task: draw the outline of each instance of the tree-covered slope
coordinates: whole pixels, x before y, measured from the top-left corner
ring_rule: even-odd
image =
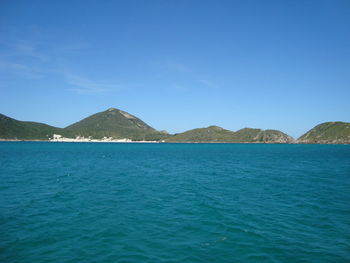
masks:
[[[322,143],[349,144],[350,142],[350,123],[342,122],[326,122],[316,126],[306,133],[299,138],[297,142],[304,143]]]
[[[12,139],[27,140],[31,139],[46,140],[50,138],[54,133],[58,133],[62,132],[62,129],[47,125],[42,123],[22,121],[19,121],[1,114],[0,115],[0,139]]]
[[[82,136],[87,137],[91,136],[92,138],[99,139],[105,137],[112,137],[116,139],[126,138],[134,140],[158,140],[167,135],[154,129],[138,118],[126,112],[113,108],[108,109],[108,110],[94,114],[88,117],[65,128],[64,129],[64,135],[70,137]]]
[[[173,135],[158,131],[148,125],[138,118],[128,113],[118,109],[112,108],[105,111],[94,114],[63,129],[51,126],[41,123],[16,120],[7,116],[0,114],[0,139],[37,140],[47,140],[55,134],[59,134],[65,137],[74,138],[78,136],[90,137],[94,139],[100,139],[104,137],[111,137],[114,139],[122,139],[126,138],[135,141],[143,140],[148,141],[187,142],[211,142],[246,143],[290,143],[295,142],[293,138],[282,132],[277,130],[266,130],[247,128],[242,129],[235,132],[216,126],[212,126],[205,128],[200,128]],[[342,122],[327,122],[318,125],[300,137],[297,142],[300,143],[350,143],[350,123]]]
[[[234,136],[234,132],[227,130],[217,126],[209,126],[211,127],[203,128],[199,128],[191,130],[171,136],[164,141],[168,142],[225,142],[232,141],[232,140]]]
[[[236,132],[226,130],[220,127],[215,126],[211,126],[207,128],[202,128],[190,130],[183,133],[177,134],[166,139],[165,142],[211,142],[246,143],[289,143],[293,142],[293,138],[279,131],[275,130],[266,130],[247,128],[242,129]]]

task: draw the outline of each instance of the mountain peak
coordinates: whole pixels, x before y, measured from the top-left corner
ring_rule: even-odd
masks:
[[[134,120],[138,119],[138,118],[132,115],[127,112],[114,108],[110,108],[106,111],[104,111],[113,115],[114,115],[118,113],[122,115],[126,118],[130,120],[131,120],[135,119]]]
[[[137,117],[126,112],[115,108],[110,108],[106,110],[92,115],[65,128],[65,132],[71,137],[82,136],[86,137],[90,136],[94,138],[112,137],[114,138],[121,139],[126,138],[134,140],[156,140],[164,135],[154,129]]]
[[[224,130],[223,128],[215,125],[210,125],[212,126],[207,127],[207,129],[211,129]]]

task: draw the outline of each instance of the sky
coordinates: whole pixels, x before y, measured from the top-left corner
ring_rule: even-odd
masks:
[[[124,110],[138,117],[156,129],[176,133],[195,128],[216,125],[234,131],[245,127],[280,130],[296,138],[317,124],[328,121],[350,121],[350,1],[346,0],[309,0],[262,1],[186,0],[62,1],[32,1],[2,0],[0,6],[0,113],[19,120],[36,121],[59,127],[64,127],[90,115],[112,107]]]

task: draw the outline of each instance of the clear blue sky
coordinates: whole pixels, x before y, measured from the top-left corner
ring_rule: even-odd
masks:
[[[218,0],[208,1],[166,1],[23,1],[0,1],[0,112],[16,119],[37,121],[60,127],[64,127],[89,115],[113,107],[125,110],[139,117],[155,128],[173,133],[211,125],[217,125],[227,129],[235,130],[245,127],[278,129],[297,137],[319,123],[327,121],[350,121],[350,0],[310,1],[268,1],[222,1]]]

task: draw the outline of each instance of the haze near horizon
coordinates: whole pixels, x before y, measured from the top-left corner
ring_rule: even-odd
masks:
[[[328,121],[349,121],[350,73],[350,2],[338,1],[111,1],[65,1],[55,2],[33,1],[4,1],[0,3],[0,84],[1,96],[0,113],[21,120],[32,120],[60,127],[64,127],[92,114],[112,107],[126,111],[140,118],[156,129],[176,133],[195,128],[216,125],[233,131],[246,127],[280,130],[296,138],[317,124]]]

